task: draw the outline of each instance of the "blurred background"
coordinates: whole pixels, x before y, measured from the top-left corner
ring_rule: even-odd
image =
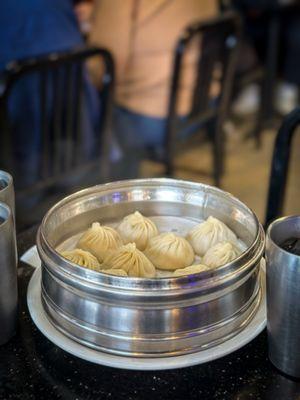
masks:
[[[284,117],[298,106],[300,95],[300,3],[296,0],[62,0],[3,0],[0,4],[0,168],[13,174],[16,191],[18,229],[23,229],[39,221],[48,208],[62,197],[83,187],[120,179],[165,176],[217,185],[238,197],[254,210],[263,222],[265,217],[270,170],[275,137]],[[285,209],[286,214],[299,213],[297,174],[300,164],[300,139],[296,136],[292,144],[292,155]]]

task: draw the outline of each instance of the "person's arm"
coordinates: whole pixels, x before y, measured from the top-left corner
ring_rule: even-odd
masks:
[[[76,0],[74,6],[74,10],[82,33],[85,37],[89,34],[91,27],[91,21],[93,12],[94,2],[93,0]]]

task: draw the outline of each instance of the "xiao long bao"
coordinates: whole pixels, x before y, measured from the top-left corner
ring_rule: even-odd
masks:
[[[175,270],[173,275],[174,277],[178,277],[187,275],[196,274],[201,272],[210,270],[210,268],[205,265],[199,264],[195,264],[182,269],[179,269]]]
[[[187,267],[193,263],[194,259],[194,253],[192,248],[190,244],[184,238],[172,233],[166,232],[168,233],[163,233],[149,240],[148,246],[145,251],[146,256],[148,257],[157,268],[164,270],[174,270]]]
[[[237,258],[240,253],[239,249],[233,244],[229,242],[221,242],[210,248],[205,255],[202,260],[204,264],[211,268],[216,268],[232,261]]]
[[[109,253],[105,258],[101,267],[103,269],[120,269],[125,271],[130,277],[134,277],[153,278],[156,276],[156,272],[155,268],[151,262],[141,251],[137,249],[135,243],[130,243],[120,247],[116,250]]]
[[[88,251],[94,255],[101,262],[102,262],[108,251],[116,249],[122,245],[122,240],[120,236],[116,230],[112,228],[107,226],[102,226],[99,222],[94,222],[90,228],[83,234],[79,241],[77,245],[78,248]]]
[[[124,243],[134,242],[139,250],[143,251],[146,247],[149,240],[150,239],[155,236],[159,233],[157,228],[153,221],[149,218],[143,216],[140,212],[137,211],[125,217],[120,224],[117,229],[122,238]]]
[[[120,269],[114,269],[102,270],[100,264],[97,259],[96,257],[95,257],[90,253],[86,251],[79,249],[73,249],[75,250],[66,251],[62,252],[61,255],[68,260],[85,268],[100,272],[103,272],[107,274],[119,276],[128,276],[126,272],[124,270]]]
[[[228,241],[233,243],[237,243],[237,238],[234,232],[227,227],[223,222],[214,217],[210,216],[207,220],[195,226],[188,234],[186,238],[192,246],[196,254],[202,256],[213,246],[220,242]]]
[[[123,277],[152,278],[159,277],[177,277],[195,274],[214,269],[234,260],[241,253],[237,236],[221,221],[211,216],[205,221],[192,228],[185,238],[172,232],[166,232],[160,233],[158,228],[151,218],[143,216],[138,210],[122,219],[116,229],[102,225],[98,222],[94,222],[88,230],[82,234],[75,250],[65,251],[61,253],[63,257],[83,267],[107,274]]]
[[[93,270],[98,271],[100,271],[100,264],[95,256],[88,252],[81,249],[73,249],[75,250],[66,251],[62,252],[61,255],[68,260],[83,267]]]
[[[118,269],[116,268],[114,269],[110,268],[112,269],[101,269],[101,272],[111,275],[119,276],[123,277],[127,277],[129,275],[122,269]]]

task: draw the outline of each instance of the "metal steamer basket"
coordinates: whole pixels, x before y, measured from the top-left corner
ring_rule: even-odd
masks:
[[[207,185],[168,179],[144,179],[123,181],[101,185],[83,190],[64,199],[54,206],[45,216],[37,235],[37,245],[42,263],[42,302],[48,318],[61,332],[82,344],[114,354],[138,357],[161,357],[191,353],[220,343],[235,335],[246,326],[255,314],[261,299],[259,269],[264,247],[264,232],[253,212],[235,197],[221,190]],[[222,220],[235,232],[245,245],[245,250],[237,259],[217,269],[188,276],[149,279],[120,277],[99,273],[76,265],[61,257],[55,249],[68,239],[85,230],[94,221],[112,225],[135,210],[162,221],[170,230],[183,229],[212,215]]]

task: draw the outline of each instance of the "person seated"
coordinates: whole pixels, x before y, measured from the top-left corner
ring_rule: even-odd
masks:
[[[52,53],[63,52],[83,46],[84,43],[73,8],[73,0],[29,0],[25,1],[13,0],[2,0],[0,4],[0,75],[4,83],[4,75],[14,63],[30,58],[34,58]],[[22,189],[36,182],[40,175],[40,168],[41,162],[40,157],[42,145],[41,126],[40,82],[38,73],[24,76],[16,82],[10,92],[7,105],[10,127],[10,133],[12,133],[13,152],[12,156],[14,168],[13,172],[17,189]],[[97,100],[96,90],[85,80],[85,101],[82,105],[81,113],[85,131],[86,147],[91,147],[93,127],[99,117],[96,104]],[[53,94],[49,84],[47,92],[47,100],[49,119],[51,114],[50,106],[53,102]],[[0,123],[0,129],[5,129]]]
[[[218,11],[217,1],[213,0],[187,0],[183,1],[169,0],[96,0],[89,42],[93,45],[104,47],[110,51],[115,59],[116,69],[115,107],[113,117],[114,133],[123,154],[119,178],[130,178],[138,176],[140,162],[147,154],[147,148],[162,146],[166,122],[171,76],[173,68],[173,55],[176,44],[185,27],[189,24],[207,19],[216,15]],[[191,88],[193,83],[195,62],[198,54],[195,47],[199,43],[194,43],[189,50],[184,59],[184,75],[179,95],[180,99],[177,112],[181,116],[185,116],[189,112],[191,100]],[[99,65],[91,65],[91,72],[95,81],[99,72]]]

